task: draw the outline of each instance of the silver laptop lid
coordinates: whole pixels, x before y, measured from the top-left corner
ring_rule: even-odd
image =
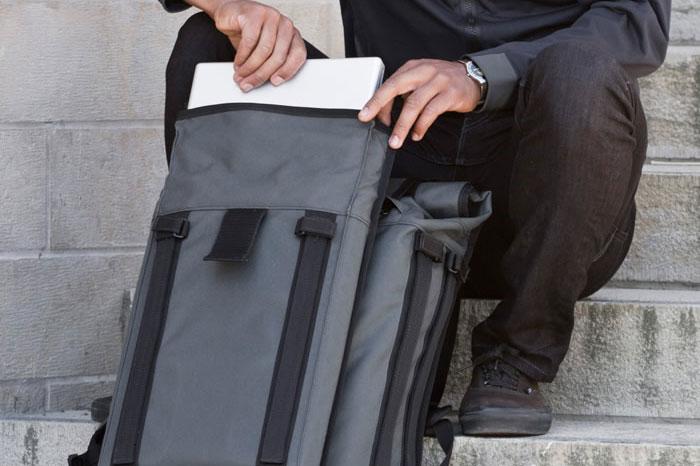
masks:
[[[247,93],[242,92],[233,79],[233,70],[232,63],[199,63],[196,68],[188,106],[192,108],[227,103],[257,103],[316,108],[339,108],[360,110],[373,94],[382,82],[384,67],[383,62],[378,57],[363,57],[342,59],[309,59],[298,73],[289,81],[277,87],[268,83]]]

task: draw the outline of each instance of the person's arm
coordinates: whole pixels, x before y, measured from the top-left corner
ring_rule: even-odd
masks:
[[[517,85],[525,74],[530,63],[537,54],[549,45],[566,41],[577,41],[597,44],[599,48],[611,54],[632,77],[640,77],[655,71],[664,61],[669,40],[669,22],[671,6],[671,0],[583,0],[580,2],[591,6],[573,25],[536,40],[506,43],[493,48],[469,54],[465,58],[471,59],[482,71],[488,82],[488,91],[483,110],[495,110],[513,107]]]
[[[514,103],[518,83],[523,78],[532,59],[547,46],[564,41],[576,41],[594,43],[612,55],[633,76],[638,77],[652,72],[663,63],[668,45],[671,0],[579,0],[591,7],[573,25],[533,41],[508,43],[461,57],[473,60],[482,71],[488,83],[488,89],[482,110],[488,111],[511,108]],[[478,86],[473,79],[464,79],[464,69],[461,63],[438,60],[413,60],[403,66],[382,85],[358,116],[361,121],[368,121],[376,117],[389,126],[391,108],[395,98],[405,95],[405,103],[393,129],[389,145],[399,149],[410,132],[412,140],[420,140],[440,114],[450,111],[466,113],[476,109],[480,96]]]
[[[306,47],[300,33],[295,27],[291,20],[272,7],[250,0],[159,0],[165,9],[172,12],[182,11],[190,6],[194,6],[202,10],[215,21],[216,28],[228,37],[236,51],[234,62],[234,79],[241,89],[246,92],[263,84],[269,80],[274,85],[280,85],[293,77],[303,65],[306,59]]]

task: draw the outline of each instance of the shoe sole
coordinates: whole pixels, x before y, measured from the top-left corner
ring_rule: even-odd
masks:
[[[485,408],[480,410],[460,414],[459,419],[463,435],[482,436],[533,436],[546,434],[550,429],[552,421],[552,414],[547,410],[537,410],[514,408]]]

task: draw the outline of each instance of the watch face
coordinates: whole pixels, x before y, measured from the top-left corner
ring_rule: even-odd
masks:
[[[480,78],[484,78],[484,75],[480,68],[477,66],[471,61],[470,60],[467,64],[467,69],[468,73],[476,77]]]

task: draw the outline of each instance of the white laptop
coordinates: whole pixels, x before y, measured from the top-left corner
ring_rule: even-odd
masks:
[[[340,59],[309,59],[298,73],[289,81],[277,86],[267,83],[244,94],[233,80],[233,63],[199,63],[196,68],[188,105],[189,109],[206,106],[229,103],[258,103],[302,107],[355,109],[360,110],[371,97],[382,82],[384,70],[383,62],[377,57]]]

